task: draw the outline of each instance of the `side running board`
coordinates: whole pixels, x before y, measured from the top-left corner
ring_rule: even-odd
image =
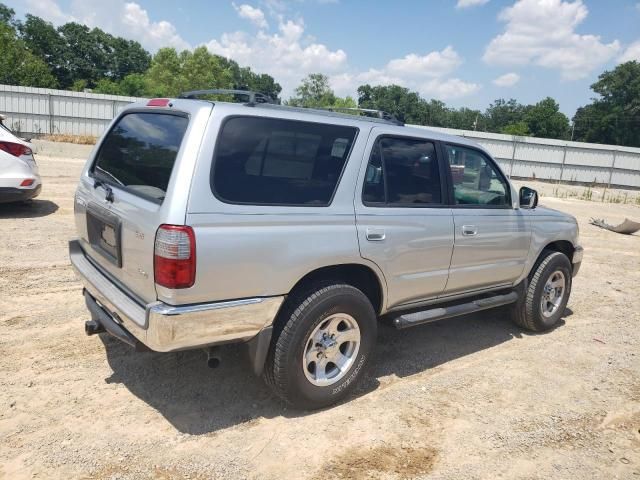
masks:
[[[444,307],[438,307],[427,310],[402,315],[394,319],[393,323],[397,329],[402,329],[422,324],[476,312],[483,310],[514,303],[519,299],[516,290],[507,294],[499,295],[475,300],[470,302]]]

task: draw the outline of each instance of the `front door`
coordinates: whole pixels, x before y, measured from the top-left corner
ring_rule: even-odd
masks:
[[[366,167],[361,173],[355,201],[357,233],[362,256],[376,263],[385,274],[388,291],[388,308],[439,296],[446,286],[453,243],[453,218],[451,208],[446,206],[447,197],[443,182],[446,170],[439,160],[435,143],[425,139],[386,134],[384,128],[374,128],[367,149],[369,160]]]
[[[455,229],[454,247],[445,294],[455,294],[461,292],[510,285],[520,276],[523,271],[530,244],[530,229],[528,220],[520,209],[513,208],[510,188],[502,173],[488,156],[479,150],[462,146],[449,144],[443,146],[450,168],[454,195],[453,202],[453,217]]]

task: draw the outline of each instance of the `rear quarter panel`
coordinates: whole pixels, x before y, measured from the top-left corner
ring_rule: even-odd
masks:
[[[195,285],[188,289],[171,291],[159,288],[159,299],[174,304],[224,300],[249,297],[287,294],[298,281],[308,273],[320,267],[348,263],[360,263],[373,268],[384,287],[383,275],[374,264],[360,257],[356,230],[353,200],[356,180],[370,128],[360,126],[356,140],[330,207],[259,206],[228,204],[217,199],[212,193],[209,180],[217,133],[225,117],[231,113],[237,114],[238,110],[219,103],[214,108],[197,163],[188,204],[186,223],[194,228],[196,234],[197,266]],[[279,112],[277,117],[299,120],[293,112]],[[333,124],[355,125],[346,121],[332,120]],[[270,116],[257,109],[252,114]]]

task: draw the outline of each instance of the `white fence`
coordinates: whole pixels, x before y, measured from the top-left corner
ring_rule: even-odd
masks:
[[[133,97],[128,97],[37,88],[0,85],[0,112],[7,117],[6,124],[9,128],[26,136],[49,134],[65,134],[99,136],[111,120],[124,106],[140,99]]]
[[[490,151],[508,175],[517,178],[531,178],[561,181],[565,183],[592,183],[625,187],[640,188],[640,148],[635,148],[527,137],[472,131],[430,127],[420,127],[461,136],[474,140]]]
[[[519,178],[533,178],[569,182],[594,183],[624,187],[640,188],[640,148],[635,148],[545,139],[430,127],[423,127],[473,139],[489,150],[507,174]],[[63,134],[99,136],[112,118],[125,106],[139,98],[24,87],[0,85],[0,113],[7,115],[7,126],[24,135]]]

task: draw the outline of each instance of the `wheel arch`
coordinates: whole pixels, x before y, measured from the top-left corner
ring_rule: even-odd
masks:
[[[541,248],[530,270],[527,275],[530,281],[532,275],[534,274],[539,264],[546,256],[546,252],[558,252],[564,254],[568,258],[570,263],[571,263],[575,249],[573,243],[567,240],[557,240],[548,243],[542,248]]]
[[[386,303],[386,283],[382,274],[374,267],[367,264],[357,263],[347,263],[343,264],[326,265],[315,269],[307,273],[296,282],[292,287],[287,295],[290,295],[306,287],[311,284],[326,281],[341,281],[357,288],[363,292],[371,302],[375,311],[379,315],[384,311]]]

